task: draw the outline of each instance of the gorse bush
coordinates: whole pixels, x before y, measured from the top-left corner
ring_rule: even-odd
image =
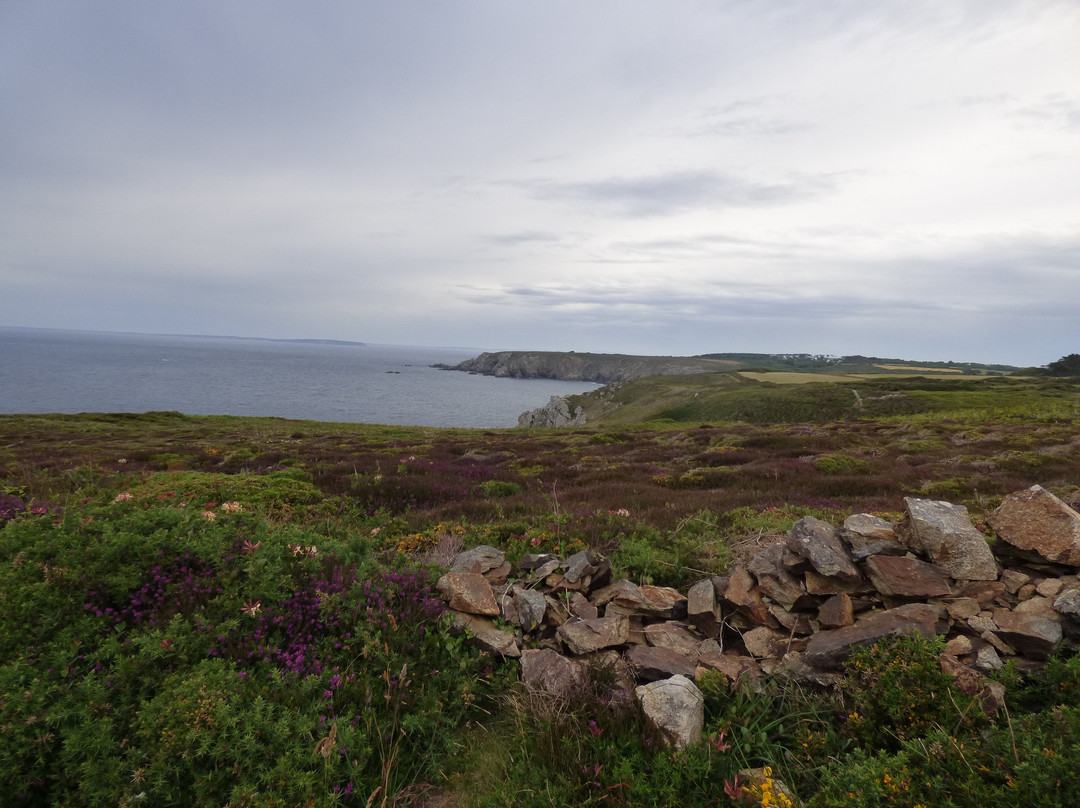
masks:
[[[49,515],[13,520],[0,534],[0,803],[5,805],[232,804],[277,806],[345,804],[358,796],[382,805],[408,784],[433,776],[451,747],[453,730],[479,711],[488,697],[495,665],[446,632],[430,574],[419,568],[390,569],[373,563],[364,540],[341,541],[305,530],[273,530],[232,501],[211,509],[153,502],[145,511],[125,497],[109,506],[69,515],[57,524]]]

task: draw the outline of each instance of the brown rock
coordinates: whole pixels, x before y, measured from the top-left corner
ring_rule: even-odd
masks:
[[[791,574],[783,564],[784,546],[774,545],[756,554],[746,568],[757,579],[757,589],[765,596],[790,609],[808,596],[803,582]]]
[[[720,672],[732,686],[736,686],[744,677],[755,678],[759,677],[761,672],[758,662],[751,657],[738,655],[724,654],[718,651],[701,652],[695,675],[695,679],[700,679],[703,671],[708,670],[714,670]]]
[[[820,626],[824,629],[832,629],[854,625],[854,617],[852,601],[849,595],[841,593],[831,597],[823,603],[818,612],[818,619]]]
[[[999,538],[1019,549],[1034,552],[1046,560],[1056,563],[1080,567],[1080,514],[1041,486],[1035,485],[1028,489],[1008,495],[989,521]]]
[[[565,623],[558,628],[556,635],[572,654],[580,655],[627,643],[629,638],[629,621],[624,615],[586,620],[573,620]]]
[[[1020,588],[1031,582],[1031,576],[1016,569],[1005,569],[1000,578],[1001,583],[1005,591],[1012,595],[1016,595]]]
[[[912,549],[926,554],[933,563],[941,567],[953,578],[965,580],[996,580],[998,576],[997,566],[992,553],[984,537],[973,525],[966,508],[946,502],[905,497],[906,514],[898,529],[901,539]]]
[[[816,596],[830,596],[845,593],[851,595],[872,592],[872,587],[864,577],[856,582],[846,581],[842,579],[823,576],[811,569],[804,574],[804,581],[808,594]]]
[[[738,566],[730,573],[723,598],[737,608],[754,622],[758,624],[765,624],[768,620],[769,615],[765,604],[760,594],[754,586],[754,581],[745,568]]]
[[[972,668],[968,667],[952,656],[946,655],[940,655],[939,662],[942,672],[953,677],[953,684],[961,691],[970,697],[978,699],[984,712],[988,715],[995,715],[1004,705],[1005,687],[997,682],[991,682]]]
[[[883,595],[907,598],[929,598],[946,596],[951,593],[948,576],[942,568],[912,558],[874,555],[866,559],[866,571],[876,590]]]
[[[502,565],[482,573],[491,586],[496,587],[501,586],[506,583],[512,569],[511,563],[505,561]]]
[[[447,602],[450,609],[475,615],[494,616],[500,615],[501,611],[496,601],[490,584],[481,573],[457,573],[451,572],[441,577],[436,584],[436,588]]]
[[[582,661],[569,659],[549,649],[525,649],[521,655],[522,681],[527,687],[558,698],[570,698],[583,691],[588,681],[588,673]]]
[[[593,595],[592,602],[598,606],[604,606],[604,616],[627,615],[643,616],[657,619],[678,619],[686,615],[686,597],[673,588],[644,585],[639,587],[627,581],[616,581]]]
[[[570,614],[583,619],[594,619],[600,616],[597,608],[591,603],[580,593],[577,592],[572,595],[569,606]]]
[[[758,659],[769,658],[781,658],[786,651],[789,635],[761,626],[742,634],[743,643],[748,653],[753,657]]]
[[[912,603],[891,609],[862,616],[852,626],[819,632],[811,637],[806,649],[805,661],[815,668],[825,670],[838,669],[850,654],[853,648],[872,643],[885,636],[900,636],[916,630],[927,637],[944,631],[943,610],[933,605]]]
[[[624,658],[634,672],[637,681],[647,682],[664,679],[677,674],[693,678],[695,667],[695,662],[685,655],[672,649],[647,646],[631,646],[625,653]]]
[[[516,643],[514,637],[497,627],[494,622],[486,618],[451,610],[453,617],[453,629],[469,634],[474,642],[483,650],[512,658],[520,657],[521,652]]]
[[[950,617],[955,620],[966,620],[979,614],[981,607],[978,601],[973,598],[967,597],[959,597],[947,602],[946,607]]]
[[[946,643],[945,650],[946,654],[956,657],[962,656],[972,652],[973,646],[971,639],[964,635],[959,635],[952,638]]]
[[[776,603],[768,605],[769,613],[784,630],[790,635],[807,635],[813,633],[814,629],[813,621],[814,613],[788,611]]]
[[[956,593],[958,597],[969,597],[974,599],[982,606],[987,606],[1003,595],[1004,588],[1000,581],[973,581],[962,585]]]
[[[1049,598],[1053,598],[1057,596],[1064,586],[1064,582],[1060,579],[1049,578],[1039,582],[1036,586],[1036,592],[1041,596]]]
[[[1062,626],[1056,614],[1052,617],[1042,613],[1021,613],[998,608],[994,613],[994,621],[999,627],[998,635],[1021,654],[1032,659],[1042,660],[1047,658],[1062,640]]]
[[[644,633],[648,644],[655,647],[663,647],[678,651],[692,660],[696,661],[703,638],[688,627],[674,622],[663,622],[650,625],[644,627]]]

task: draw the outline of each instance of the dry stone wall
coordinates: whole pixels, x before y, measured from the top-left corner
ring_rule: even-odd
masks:
[[[842,665],[854,649],[884,637],[918,632],[947,637],[942,667],[966,693],[978,694],[988,712],[1001,708],[1003,688],[983,676],[1012,660],[1021,671],[1032,671],[1064,643],[1074,648],[1080,640],[1080,514],[1039,485],[1009,496],[990,520],[998,539],[989,544],[961,505],[907,497],[903,517],[894,524],[866,513],[852,516],[839,528],[808,516],[796,524],[783,542],[765,549],[727,575],[699,581],[686,592],[612,579],[609,560],[584,550],[566,559],[548,555],[524,555],[514,571],[496,548],[478,547],[459,554],[438,586],[458,626],[489,652],[520,659],[523,683],[554,698],[572,698],[599,665],[639,698],[647,719],[671,745],[681,748],[695,741],[701,730],[702,701],[694,683],[709,671],[717,671],[733,685],[770,673],[826,688],[840,684]]]

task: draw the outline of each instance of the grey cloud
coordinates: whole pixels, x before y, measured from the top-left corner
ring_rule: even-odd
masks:
[[[781,182],[762,182],[710,171],[676,171],[652,176],[631,178],[620,177],[586,182],[562,182],[547,180],[528,181],[516,183],[527,190],[533,198],[545,201],[565,201],[598,205],[632,217],[646,217],[667,215],[697,207],[716,209],[739,207],[755,207],[784,204],[822,195],[835,187],[834,175],[790,175]]]
[[[1037,102],[1021,107],[1011,113],[1011,117],[1022,123],[1032,125],[1047,124],[1065,130],[1080,130],[1080,97],[1058,93],[1044,97]]]
[[[501,246],[515,246],[523,244],[538,243],[552,244],[560,242],[563,238],[562,234],[551,231],[540,231],[531,230],[486,236],[485,240],[492,245]]]

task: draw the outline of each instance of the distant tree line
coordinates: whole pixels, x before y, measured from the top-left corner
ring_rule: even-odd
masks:
[[[1080,354],[1073,353],[1063,357],[1056,361],[1049,363],[1047,367],[1047,372],[1052,376],[1080,376]]]

